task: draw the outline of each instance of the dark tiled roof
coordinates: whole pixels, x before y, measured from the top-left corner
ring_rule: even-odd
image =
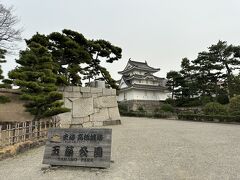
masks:
[[[150,78],[154,79],[154,78],[158,80],[162,80],[165,78],[161,78],[153,75],[149,73],[148,73],[144,75],[136,74],[129,76],[124,75],[125,77],[125,79],[152,79]]]
[[[131,84],[129,80],[125,79],[127,78],[123,76],[124,77],[122,77],[124,81],[128,87],[129,88],[143,89],[152,90],[166,90],[167,88],[163,86],[148,85],[142,84]],[[125,89],[127,88],[122,88]]]
[[[138,84],[134,84],[131,86],[137,89],[141,89],[154,90],[164,90],[168,88],[161,86],[147,85]]]
[[[144,62],[140,62],[129,60],[129,64],[131,64],[131,65],[142,69],[146,69],[159,71],[161,69],[157,68],[154,68],[149,66],[146,61]]]
[[[136,69],[144,70],[152,72],[156,72],[160,70],[160,68],[154,68],[149,66],[145,60],[145,62],[141,62],[133,61],[129,59],[128,63],[131,65],[132,65],[132,67],[128,69],[124,69],[124,70],[119,72],[119,73],[123,73],[131,70]]]

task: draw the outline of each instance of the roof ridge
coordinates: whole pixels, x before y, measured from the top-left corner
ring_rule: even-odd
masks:
[[[139,63],[143,64],[147,64],[146,60],[145,62],[135,61],[134,61],[130,59],[129,60],[129,61]]]

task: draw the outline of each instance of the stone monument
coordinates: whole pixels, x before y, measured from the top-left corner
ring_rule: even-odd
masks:
[[[64,128],[92,127],[110,125],[121,124],[117,101],[116,93],[115,89],[88,87],[70,86],[65,87],[59,87],[59,91],[63,93],[64,106],[70,109],[72,111],[58,115],[61,120],[61,127]]]

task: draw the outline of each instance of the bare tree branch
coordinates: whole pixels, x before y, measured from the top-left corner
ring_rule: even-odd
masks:
[[[0,4],[0,48],[8,49],[8,48],[10,49],[14,46],[8,45],[16,41],[20,41],[21,39],[21,34],[22,30],[15,27],[18,24],[19,20],[13,13],[13,7],[5,7],[4,5]]]

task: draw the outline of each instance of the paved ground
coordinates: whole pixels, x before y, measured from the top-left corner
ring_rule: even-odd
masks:
[[[156,119],[136,118],[122,118],[123,126],[112,126],[113,132],[112,159],[114,161],[109,169],[92,169],[76,167],[63,167],[53,170],[40,170],[47,165],[41,164],[43,155],[44,147],[37,148],[15,157],[0,162],[0,180],[35,180],[37,179],[48,180],[74,180],[87,179],[96,180],[100,179],[113,180],[153,180],[192,179],[203,180],[207,179],[212,180],[233,180],[240,179],[240,125],[219,124]]]

